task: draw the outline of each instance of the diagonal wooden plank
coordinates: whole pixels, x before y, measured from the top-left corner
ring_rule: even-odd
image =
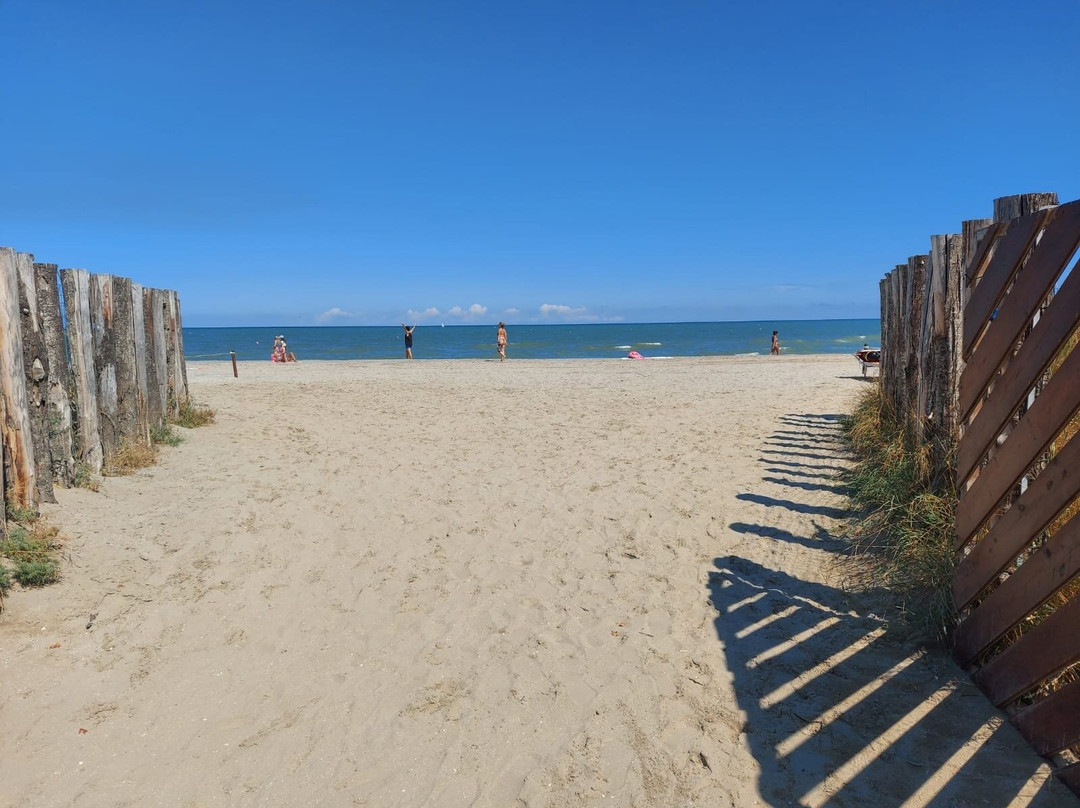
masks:
[[[1074,269],[1055,295],[1052,302],[1010,363],[1006,373],[996,381],[993,391],[985,401],[977,416],[965,431],[959,446],[957,460],[957,480],[965,480],[1000,432],[1014,410],[1039,378],[1064,342],[1080,321],[1080,270]],[[962,407],[973,404],[962,399]],[[964,381],[962,377],[961,384],[963,397]],[[1080,225],[1076,236],[1080,239]]]
[[[1080,798],[1080,763],[1074,763],[1058,771],[1057,775],[1062,782],[1074,792]]]
[[[1013,723],[1039,754],[1046,756],[1080,743],[1080,680],[1069,684],[1013,717]]]
[[[1042,530],[1080,491],[1080,437],[1074,437],[1051,461],[1007,512],[996,522],[987,535],[975,544],[967,555],[959,561],[954,575],[953,590],[954,603],[957,609],[966,608],[982,589],[1000,573],[1020,552],[1028,541]]]
[[[1080,659],[1080,599],[1070,602],[1057,610],[1034,629],[994,658],[974,674],[973,679],[995,705],[1000,706],[1014,699],[1040,682]]]
[[[1000,301],[997,315],[978,348],[970,358],[961,378],[960,396],[961,412],[965,418],[1001,364],[1030,323],[1034,314],[1053,288],[1055,282],[1080,243],[1080,200],[1042,213],[1046,218],[1045,231],[1008,295]],[[1002,249],[1009,240],[1007,235],[1002,244]]]
[[[1010,222],[1006,231],[997,243],[995,251],[985,271],[972,291],[964,313],[964,353],[969,359],[973,345],[987,324],[1042,224],[1050,211],[1040,211]]]
[[[1006,442],[1002,444],[958,503],[956,519],[957,547],[963,546],[1009,490],[1021,477],[1064,425],[1080,403],[1080,350],[1074,350],[1065,361],[1013,430]]]
[[[979,654],[1052,596],[1054,592],[1080,572],[1080,519],[1073,518],[1052,539],[1033,553],[1024,564],[983,601],[957,628],[954,637],[954,654],[961,665],[967,665]]]

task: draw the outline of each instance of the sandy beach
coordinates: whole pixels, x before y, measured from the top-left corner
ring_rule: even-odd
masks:
[[[239,380],[226,362],[188,364],[192,396],[217,411],[217,424],[190,432],[151,469],[104,481],[101,491],[65,490],[45,513],[68,538],[62,583],[42,590],[13,592],[0,619],[0,806],[776,806],[1071,806],[1077,802],[945,655],[903,643],[875,613],[872,596],[851,594],[835,530],[845,512],[834,473],[846,463],[837,422],[866,382],[849,355],[652,360],[241,363]]]

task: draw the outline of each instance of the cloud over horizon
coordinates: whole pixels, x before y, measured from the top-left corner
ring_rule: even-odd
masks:
[[[353,314],[338,307],[334,307],[315,316],[315,320],[320,323],[325,323],[335,319],[354,316]]]
[[[566,318],[571,317],[578,318],[588,316],[588,310],[584,307],[577,307],[560,304],[554,304],[544,303],[539,308],[540,314],[545,317],[553,315]]]

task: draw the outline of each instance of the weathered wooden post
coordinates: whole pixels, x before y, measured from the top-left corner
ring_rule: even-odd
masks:
[[[106,458],[124,445],[146,444],[148,439],[139,425],[136,398],[134,322],[132,311],[131,281],[127,278],[96,274],[91,276],[90,291],[90,307],[102,445]]]
[[[167,422],[168,397],[164,316],[161,305],[154,305],[160,295],[158,290],[143,288],[142,293],[143,321],[145,332],[145,353],[147,388],[147,412],[149,421],[152,427],[160,427]]]
[[[903,402],[905,422],[913,435],[917,435],[922,415],[918,410],[919,390],[922,363],[922,357],[920,353],[920,344],[924,311],[923,300],[925,292],[925,279],[927,255],[909,257],[906,276],[907,290],[905,295],[904,346],[906,353]]]
[[[976,222],[962,224],[962,235],[950,235],[946,237],[945,273],[946,373],[946,380],[941,403],[941,420],[943,432],[955,440],[959,433],[959,382],[963,367],[963,310],[966,293],[965,266],[965,240],[963,228]]]
[[[33,267],[39,319],[48,362],[47,416],[46,421],[49,426],[48,437],[54,482],[63,486],[71,486],[75,479],[74,455],[75,451],[73,410],[71,400],[72,380],[68,362],[59,291],[57,264],[34,263]]]
[[[30,423],[35,473],[35,502],[54,502],[52,464],[48,435],[50,428],[48,417],[48,389],[49,363],[39,316],[32,254],[16,253],[16,267],[21,328],[23,364],[26,375],[27,406]]]
[[[234,350],[230,352],[233,372],[234,378],[238,378],[238,373],[236,357],[236,353]]]
[[[5,499],[20,507],[30,508],[35,505],[36,483],[32,437],[22,348],[18,281],[15,250],[0,246],[0,397],[3,401],[3,419],[0,423],[0,443],[3,447]]]
[[[5,483],[5,467],[7,463],[6,451],[4,447],[2,437],[0,437],[0,499],[2,499],[6,490]],[[6,510],[0,514],[0,540],[6,539]],[[6,423],[6,407],[3,395],[0,395],[0,425]],[[0,342],[4,336],[0,333]]]
[[[143,287],[133,281],[130,286],[130,301],[132,324],[134,387],[135,419],[141,443],[149,445],[151,441],[150,434],[149,400],[145,314],[143,304]]]
[[[188,399],[186,368],[183,352],[182,331],[178,295],[173,291],[164,289],[161,294],[165,319],[168,381],[169,389],[170,409],[172,417],[179,417],[180,408]]]
[[[906,412],[903,400],[906,372],[907,353],[904,337],[905,292],[906,288],[907,264],[896,265],[892,274],[893,308],[890,312],[890,318],[892,322],[891,335],[892,343],[891,347],[892,359],[890,366],[892,404],[897,417],[902,420]]]
[[[1058,196],[1056,192],[1040,192],[1002,197],[995,199],[993,203],[995,223],[1007,222],[1013,219],[1033,213],[1048,207],[1058,206]]]
[[[60,273],[68,332],[68,342],[75,385],[77,408],[77,458],[86,464],[93,473],[101,473],[103,461],[96,376],[94,369],[93,334],[90,311],[90,275],[85,269],[62,269]]]

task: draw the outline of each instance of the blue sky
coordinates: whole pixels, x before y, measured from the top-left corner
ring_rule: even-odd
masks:
[[[559,2],[172,2],[0,0],[0,243],[51,262],[132,277],[145,285],[178,289],[189,326],[495,322],[561,322],[812,319],[878,316],[878,278],[908,256],[927,251],[931,233],[956,232],[962,219],[990,216],[994,196],[1054,189],[1065,202],[1080,197],[1080,2],[1046,2]]]

